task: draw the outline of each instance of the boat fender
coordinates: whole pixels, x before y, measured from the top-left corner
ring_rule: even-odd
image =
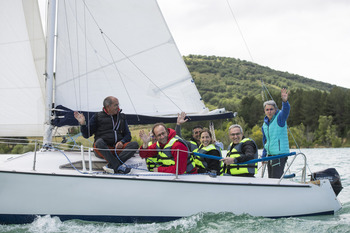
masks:
[[[285,179],[294,178],[296,176],[295,173],[291,173],[293,174],[289,174],[282,177]]]
[[[328,179],[330,182],[334,192],[336,195],[337,196],[343,188],[341,182],[340,176],[335,168],[329,168],[324,170],[316,172],[315,172],[310,175],[311,177],[310,181],[314,181]]]

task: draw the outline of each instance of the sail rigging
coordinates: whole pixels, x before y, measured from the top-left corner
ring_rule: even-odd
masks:
[[[171,34],[156,1],[155,0],[141,1],[134,0],[128,1],[122,1],[106,0],[104,6],[94,1],[59,1],[58,10],[56,81],[56,93],[55,104],[60,111],[56,113],[60,116],[65,114],[64,118],[58,118],[53,122],[57,125],[74,124],[71,111],[76,110],[88,113],[100,112],[102,100],[107,96],[116,96],[119,100],[124,113],[131,117],[130,124],[154,123],[159,120],[165,122],[169,120],[174,122],[178,113],[184,111],[190,115],[206,115],[210,112],[205,106]],[[230,118],[232,114],[226,113],[225,118]],[[211,113],[208,117],[215,118],[215,114]],[[221,110],[219,115],[225,111]]]
[[[51,25],[57,25],[57,29],[49,29],[46,43],[50,42],[54,36],[56,45],[46,45],[37,0],[20,1],[16,0],[10,2],[1,1],[1,17],[0,28],[2,32],[0,43],[0,58],[2,66],[0,73],[1,109],[11,109],[0,114],[1,136],[43,136],[46,130],[46,136],[49,140],[53,126],[74,125],[78,124],[72,116],[73,111],[81,111],[91,115],[101,110],[101,104],[106,96],[116,96],[119,100],[124,113],[130,117],[130,124],[138,124],[153,123],[157,121],[175,122],[177,113],[184,111],[195,120],[232,118],[233,114],[222,109],[211,112],[204,104],[186,65],[169,30],[156,0],[139,1],[135,0],[103,0],[104,4],[91,0],[77,1],[51,0],[48,7],[53,7],[57,4],[57,23],[51,18]],[[56,53],[53,59],[54,49]]]

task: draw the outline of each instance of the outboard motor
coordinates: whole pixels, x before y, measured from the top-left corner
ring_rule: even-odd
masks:
[[[327,179],[329,180],[334,192],[335,192],[336,196],[338,195],[343,188],[341,182],[340,177],[338,173],[335,168],[329,168],[322,171],[315,172],[311,174],[311,181]]]

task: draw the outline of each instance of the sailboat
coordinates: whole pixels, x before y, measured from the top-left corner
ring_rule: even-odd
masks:
[[[13,0],[0,2],[0,62],[1,66],[0,73],[0,137],[34,137],[43,136],[43,147],[24,154],[0,155],[0,223],[28,223],[43,215],[57,216],[62,220],[78,219],[92,221],[117,222],[136,222],[167,221],[203,212],[231,212],[235,214],[249,214],[253,216],[282,217],[333,214],[340,209],[341,205],[334,192],[328,179],[323,179],[318,182],[296,182],[292,180],[205,175],[154,174],[145,170],[143,160],[136,156],[128,162],[128,166],[133,167],[131,174],[108,174],[101,172],[101,168],[106,162],[92,155],[92,151],[82,147],[80,151],[65,151],[56,149],[51,140],[57,127],[77,125],[77,121],[73,118],[73,111],[80,111],[90,117],[101,109],[103,99],[107,96],[117,96],[130,124],[148,124],[158,122],[173,122],[179,112],[184,111],[194,120],[229,118],[234,115],[222,109],[210,111],[205,106],[162,15],[156,0],[79,0],[73,1],[49,0],[47,37],[44,36],[38,2],[34,0]]]

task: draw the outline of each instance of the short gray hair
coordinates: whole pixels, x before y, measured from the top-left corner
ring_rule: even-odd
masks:
[[[265,109],[266,105],[270,105],[274,106],[275,109],[277,109],[277,105],[275,101],[273,100],[267,100],[269,101],[265,101],[263,104],[263,108]]]
[[[241,133],[243,134],[243,130],[241,126],[238,124],[234,124],[229,127],[229,131],[233,128],[239,128]]]
[[[109,96],[105,98],[103,102],[104,109],[105,108],[106,108],[111,105],[112,105],[112,101],[113,97],[111,96]]]

